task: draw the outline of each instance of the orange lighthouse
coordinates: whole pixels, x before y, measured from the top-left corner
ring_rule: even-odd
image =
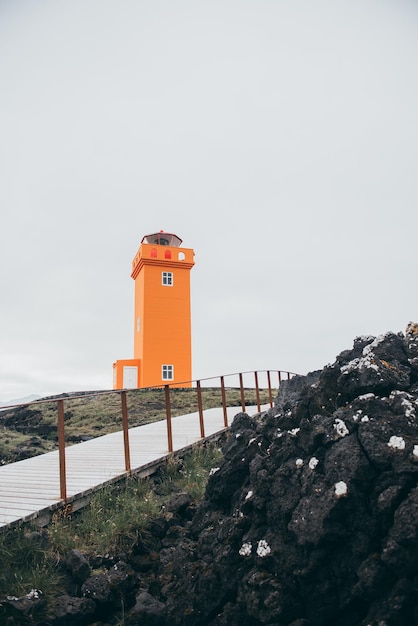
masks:
[[[194,264],[194,249],[181,248],[182,240],[174,234],[162,231],[143,237],[138,251],[132,262],[132,271],[131,275],[135,282],[134,327],[134,359],[116,360],[113,366],[114,389],[149,387],[165,384],[176,384],[180,387],[190,387],[192,378],[191,339],[190,272]]]

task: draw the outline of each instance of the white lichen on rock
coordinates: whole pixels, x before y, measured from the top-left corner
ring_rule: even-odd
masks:
[[[365,393],[367,394],[360,395],[358,396],[358,400],[367,400],[372,399],[376,397],[374,393]]]
[[[351,361],[346,365],[341,367],[341,374],[347,375],[356,370],[361,371],[366,369],[370,369],[378,372],[379,368],[375,361],[375,358],[373,352],[376,347],[387,338],[390,333],[387,333],[378,337],[377,337],[369,344],[364,347],[362,353],[362,357],[356,358]]]
[[[401,405],[404,410],[404,413],[407,419],[415,419],[416,417],[417,402],[412,395],[404,391],[397,390],[393,390],[390,395],[390,399],[392,400],[397,397],[401,397]]]
[[[251,490],[249,490],[245,498],[245,500],[249,500],[253,495],[253,491]]]
[[[340,437],[344,437],[349,434],[349,431],[344,421],[338,418],[334,422],[333,426],[337,433]]]
[[[263,539],[258,542],[257,549],[257,555],[262,558],[266,557],[267,555],[271,553],[271,549],[267,542]]]
[[[341,374],[346,375],[354,371],[359,370],[359,371],[367,369],[371,369],[376,371],[380,371],[378,367],[374,361],[373,357],[370,353],[369,355],[359,358],[355,358],[346,365],[341,367]]]
[[[297,459],[296,459],[295,463],[297,467],[301,467],[303,464],[304,463],[303,459],[299,458]]]
[[[403,407],[405,411],[405,416],[408,418],[415,418],[415,410],[416,408],[412,402],[406,398],[403,398],[401,404]]]
[[[218,472],[220,469],[220,467],[214,467],[216,468],[211,468],[209,472],[209,476],[211,476]]]
[[[363,412],[360,408],[353,416],[353,420],[354,422],[358,422]]]
[[[315,469],[319,462],[319,461],[316,457],[312,457],[309,462],[309,468],[313,470],[314,469]]]
[[[402,437],[396,436],[391,436],[389,441],[387,445],[392,448],[401,450],[405,449],[405,441]]]
[[[340,481],[335,484],[334,489],[335,487],[335,494],[337,498],[346,496],[348,490],[347,485],[344,481]]]
[[[248,556],[250,555],[252,550],[252,546],[251,542],[247,542],[243,543],[239,551],[239,554],[242,556]]]

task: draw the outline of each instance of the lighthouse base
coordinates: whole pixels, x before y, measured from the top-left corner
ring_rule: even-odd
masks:
[[[126,359],[124,360],[117,360],[113,365],[113,389],[134,389],[140,387],[140,375],[141,359]]]

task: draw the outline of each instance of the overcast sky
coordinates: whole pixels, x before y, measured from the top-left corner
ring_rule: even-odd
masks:
[[[113,360],[133,357],[133,286],[130,264],[144,235],[162,229],[178,234],[186,247],[194,248],[196,265],[192,271],[193,374],[197,378],[244,370],[281,369],[304,373],[325,366],[358,335],[405,331],[408,321],[418,321],[417,258],[418,206],[418,3],[409,0],[0,0],[0,300],[0,401],[35,393],[42,395],[67,391],[111,388]]]

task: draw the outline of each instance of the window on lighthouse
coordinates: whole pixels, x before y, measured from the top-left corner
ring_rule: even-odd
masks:
[[[174,366],[172,365],[164,365],[166,364],[162,365],[162,379],[165,380],[173,380],[174,376]]]
[[[172,286],[173,284],[173,273],[171,272],[162,272],[162,285],[168,286]]]

